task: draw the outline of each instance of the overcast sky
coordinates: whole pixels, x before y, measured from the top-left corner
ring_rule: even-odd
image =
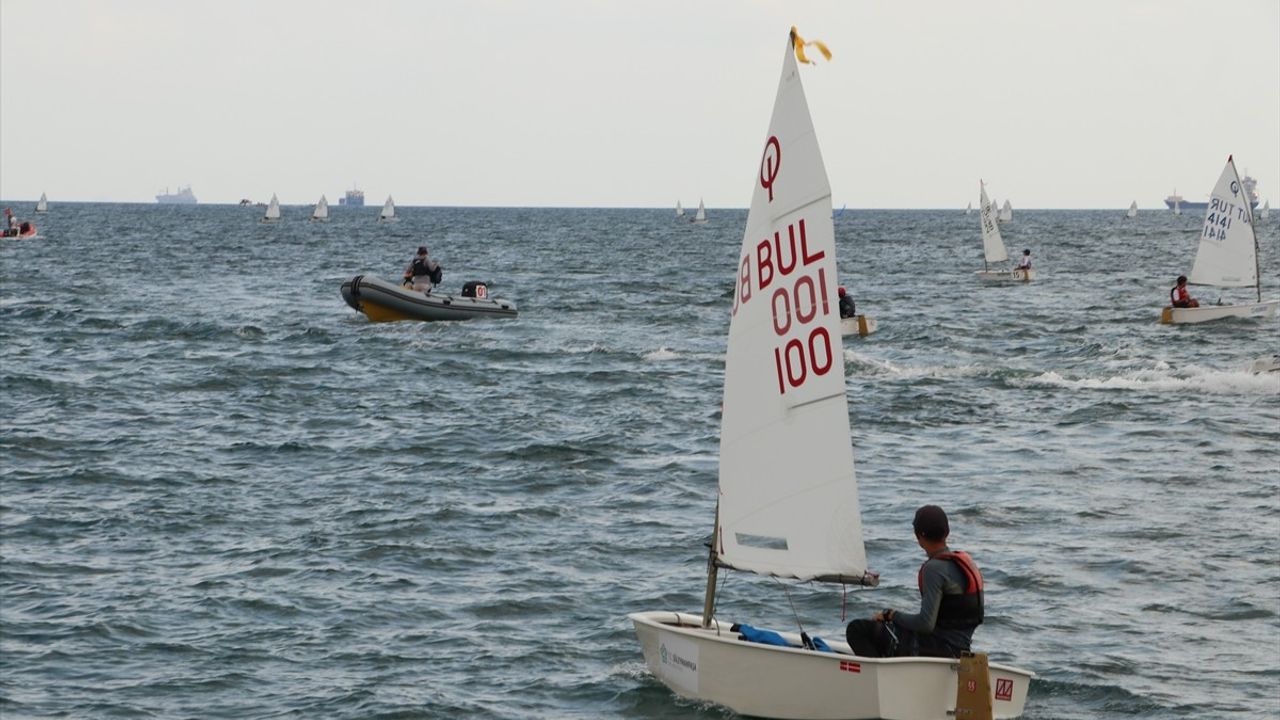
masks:
[[[324,192],[332,202],[356,183],[375,205],[391,193],[399,205],[645,207],[748,206],[790,26],[829,45],[835,58],[801,71],[837,207],[960,208],[977,199],[980,176],[996,198],[1022,208],[1157,207],[1175,189],[1192,200],[1207,197],[1229,153],[1258,180],[1263,197],[1280,200],[1280,3],[1275,0],[914,0],[907,2],[716,0],[343,0],[0,0],[0,197],[150,202],[157,191],[190,183],[202,203],[264,201],[275,191],[284,203],[312,203]]]

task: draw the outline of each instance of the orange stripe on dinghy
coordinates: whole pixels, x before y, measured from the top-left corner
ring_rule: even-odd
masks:
[[[362,311],[371,322],[382,322],[419,319],[399,311],[376,304],[371,302],[366,299],[362,299],[361,304]]]

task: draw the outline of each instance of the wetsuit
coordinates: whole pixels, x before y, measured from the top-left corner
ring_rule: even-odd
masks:
[[[839,298],[839,312],[841,318],[850,318],[856,316],[856,307],[853,298],[847,294]]]
[[[922,605],[918,614],[895,613],[889,623],[863,619],[851,622],[847,629],[847,639],[855,654],[866,656],[913,656],[958,657],[961,651],[970,650],[972,634],[983,618],[983,608],[981,576],[975,564],[969,563],[975,577],[970,577],[959,559],[942,559],[952,554],[949,549],[945,548],[932,555],[921,567],[918,578]]]

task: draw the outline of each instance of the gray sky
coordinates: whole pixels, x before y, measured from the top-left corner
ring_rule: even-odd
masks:
[[[1023,208],[1156,207],[1175,189],[1192,200],[1207,197],[1229,153],[1258,180],[1263,197],[1280,200],[1280,3],[1275,0],[914,0],[910,2],[714,0],[425,0],[115,0],[0,0],[0,197],[149,202],[157,191],[189,182],[202,202],[265,201],[275,191],[284,203],[312,203],[324,192],[333,204],[354,181],[375,205],[391,193],[400,205],[671,207],[680,199],[686,206],[745,207],[749,201],[790,25],[830,46],[835,58],[801,70],[837,207],[958,208],[977,200],[979,176],[987,180],[993,196]]]

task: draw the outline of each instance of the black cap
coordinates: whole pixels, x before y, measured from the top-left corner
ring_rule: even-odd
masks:
[[[420,246],[417,250],[417,254],[427,254],[428,252],[427,248],[424,246]]]
[[[924,505],[917,510],[913,522],[913,530],[918,535],[935,542],[945,540],[949,534],[949,524],[945,512],[939,507],[935,505]]]
[[[1178,283],[1183,283],[1187,281],[1187,277],[1185,276],[1180,276],[1176,279]]]

